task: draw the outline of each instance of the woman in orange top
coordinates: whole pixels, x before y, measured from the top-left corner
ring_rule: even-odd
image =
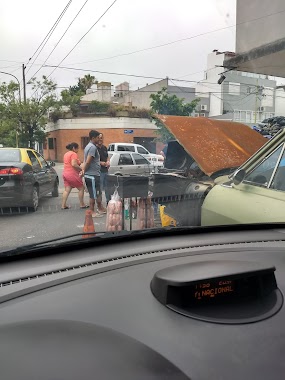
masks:
[[[63,177],[65,189],[63,193],[62,202],[62,209],[69,209],[66,203],[69,195],[72,189],[73,188],[77,188],[79,192],[78,193],[79,200],[81,208],[88,208],[88,206],[84,204],[84,187],[81,176],[82,168],[81,170],[80,164],[81,164],[77,154],[79,147],[77,143],[73,142],[66,146],[68,152],[64,156],[64,162]]]

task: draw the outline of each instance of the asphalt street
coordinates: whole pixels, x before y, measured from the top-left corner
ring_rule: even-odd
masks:
[[[68,210],[61,210],[61,197],[64,188],[62,178],[63,164],[56,164],[55,169],[58,173],[60,184],[60,193],[58,198],[53,198],[49,195],[41,199],[39,205],[38,211],[33,213],[21,212],[15,212],[2,215],[0,209],[0,251],[57,238],[82,232],[85,218],[85,209],[80,209],[78,199],[77,190],[73,189],[70,195],[67,203],[71,208]],[[93,219],[96,232],[105,231],[106,216]],[[85,193],[85,203],[89,204],[89,198],[87,193]]]

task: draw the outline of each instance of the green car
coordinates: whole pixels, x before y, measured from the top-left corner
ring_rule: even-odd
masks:
[[[218,225],[248,223],[258,223],[283,222],[285,213],[285,130],[283,130],[270,140],[250,158],[236,171],[231,175],[227,181],[216,185],[209,191],[202,205],[201,222],[202,225]]]

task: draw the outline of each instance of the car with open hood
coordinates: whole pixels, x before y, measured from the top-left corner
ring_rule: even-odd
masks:
[[[239,167],[250,159],[255,153],[260,150],[268,140],[246,125],[234,122],[177,116],[156,115],[156,118],[165,125],[176,139],[168,143],[165,167],[153,176],[153,184],[152,191],[158,203],[166,205],[166,213],[176,219],[179,225],[197,225],[209,223],[207,213],[203,211],[204,220],[201,220],[201,214],[205,204],[205,200],[213,197],[213,190],[218,184],[229,183],[229,175],[233,174]],[[222,208],[219,204],[217,212]],[[215,207],[212,211],[215,214]]]

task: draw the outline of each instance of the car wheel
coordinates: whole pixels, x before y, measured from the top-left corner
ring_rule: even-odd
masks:
[[[57,180],[56,179],[52,193],[52,197],[58,197],[59,195],[59,185]]]
[[[34,212],[37,210],[39,203],[39,192],[37,187],[35,186],[34,185],[32,192],[31,199],[29,205],[29,211]]]

